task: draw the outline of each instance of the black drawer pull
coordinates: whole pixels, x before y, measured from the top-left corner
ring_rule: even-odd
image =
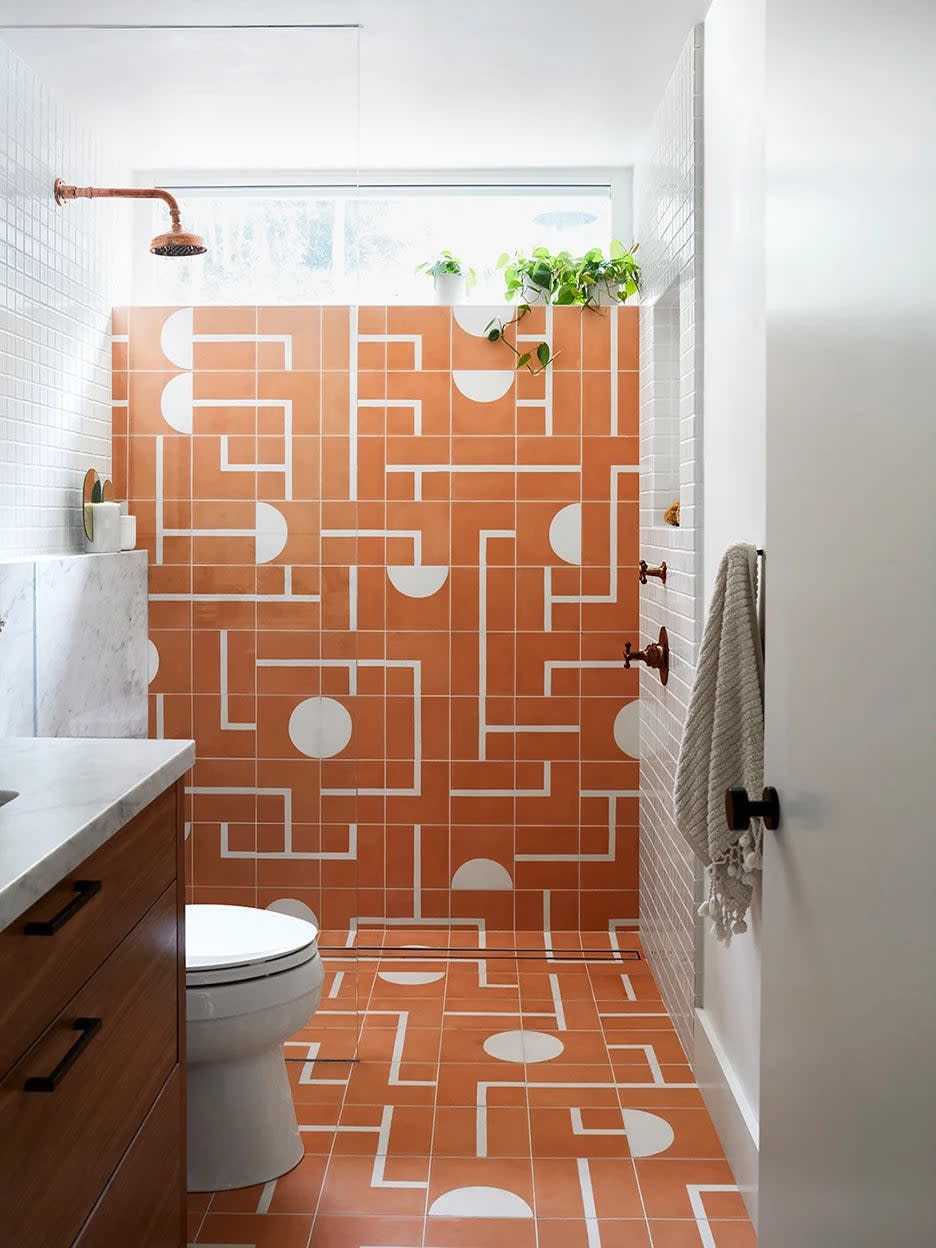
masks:
[[[100,880],[79,880],[74,882],[74,890],[77,895],[49,920],[30,921],[25,924],[25,934],[35,936],[51,936],[59,930],[101,890],[102,884]]]
[[[76,1018],[72,1025],[73,1029],[81,1033],[49,1075],[28,1077],[24,1086],[26,1092],[50,1093],[54,1091],[102,1026],[102,1020],[98,1018]]]

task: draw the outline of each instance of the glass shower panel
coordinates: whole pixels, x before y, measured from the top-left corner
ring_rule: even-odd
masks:
[[[161,222],[162,205],[133,205],[132,281],[126,305],[114,309],[113,476],[138,522],[139,545],[149,549],[150,734],[162,737],[195,737],[198,760],[187,782],[187,898],[191,902],[245,905],[289,913],[318,923],[326,977],[320,1009],[285,1050],[296,1082],[345,1081],[357,1050],[363,1004],[353,938],[359,913],[359,768],[366,728],[357,698],[357,500],[353,486],[356,305],[336,301],[317,279],[331,246],[326,212],[308,203],[302,187],[311,170],[339,168],[349,196],[357,189],[359,32],[356,27],[165,27],[20,31],[20,42],[67,91],[75,62],[117,67],[89,98],[87,118],[117,166],[113,183],[163,186],[179,198],[187,228],[204,233],[206,256],[173,260],[148,255],[147,242]],[[259,239],[243,203],[262,199],[267,228]],[[310,105],[310,72],[315,68],[316,96],[328,106]],[[81,182],[81,170],[61,172]]]

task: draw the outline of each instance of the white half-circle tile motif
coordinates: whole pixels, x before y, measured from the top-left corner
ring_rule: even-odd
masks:
[[[309,757],[316,758],[328,758],[340,753],[347,745],[351,738],[353,726],[351,717],[344,705],[331,697],[315,696],[304,700],[295,707],[290,717],[288,731],[290,739],[297,750]]]
[[[498,318],[505,322],[511,318],[516,310],[507,304],[491,305],[473,305],[459,304],[453,309],[455,320],[462,330],[475,337],[485,337],[487,333],[487,328],[492,320]]]
[[[513,385],[515,374],[513,370],[500,370],[473,369],[469,370],[454,370],[452,376],[457,389],[467,398],[480,403],[493,402],[505,396]]]
[[[168,360],[176,367],[183,369],[193,369],[194,308],[182,308],[171,314],[163,324],[160,336],[161,350]]]
[[[159,651],[152,639],[147,639],[147,675],[148,683],[151,684],[158,672],[160,660]]]
[[[483,1041],[483,1048],[488,1055],[502,1061],[520,1064],[529,1064],[552,1060],[564,1051],[564,1043],[557,1037],[544,1032],[515,1030],[496,1033]]]
[[[421,971],[379,971],[377,977],[388,983],[404,986],[423,986],[442,980],[445,972]]]
[[[257,502],[255,512],[255,562],[259,564],[267,562],[277,557],[285,547],[288,536],[288,527],[287,520],[279,510],[266,502]]]
[[[501,864],[489,858],[477,858],[466,861],[454,873],[451,884],[452,890],[474,890],[509,891],[514,885],[508,870]]]
[[[649,1157],[663,1152],[671,1146],[675,1138],[672,1126],[663,1118],[655,1114],[635,1109],[623,1109],[622,1114],[630,1152],[633,1157]]]
[[[621,708],[615,718],[613,728],[614,740],[619,750],[630,757],[639,758],[640,754],[640,721],[639,700],[635,699]]]
[[[266,908],[268,910],[305,920],[319,928],[319,921],[313,910],[306,904],[296,899],[288,898],[281,898],[270,903]]]
[[[549,543],[555,554],[568,563],[576,565],[582,564],[582,511],[580,503],[572,503],[560,509],[553,517],[549,529]]]
[[[193,426],[193,374],[188,372],[178,374],[167,382],[163,388],[160,403],[160,408],[163,418],[170,427],[180,433],[191,434]]]
[[[533,1217],[532,1209],[526,1201],[515,1193],[506,1189],[484,1186],[473,1186],[454,1189],[437,1197],[428,1210],[429,1216],[459,1218],[518,1218],[528,1219]]]
[[[394,587],[402,594],[411,598],[426,598],[436,594],[446,581],[449,570],[447,566],[435,565],[394,565],[387,567],[387,575]]]

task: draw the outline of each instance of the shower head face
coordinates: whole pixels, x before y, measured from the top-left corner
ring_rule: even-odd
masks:
[[[149,249],[152,255],[167,257],[186,257],[205,254],[208,248],[202,238],[196,234],[179,229],[159,235],[152,240]]]

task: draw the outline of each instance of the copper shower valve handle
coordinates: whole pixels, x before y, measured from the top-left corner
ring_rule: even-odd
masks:
[[[665,585],[667,577],[667,564],[663,560],[659,566],[650,567],[645,560],[641,559],[639,565],[639,582],[642,584],[647,584],[650,577],[660,578],[661,583]]]
[[[637,651],[633,650],[630,642],[625,642],[624,655],[624,667],[629,670],[633,662],[644,662],[648,668],[656,669],[659,673],[661,684],[666,685],[668,681],[669,665],[669,654],[668,635],[665,627],[660,627],[658,642],[648,642],[644,649]]]

